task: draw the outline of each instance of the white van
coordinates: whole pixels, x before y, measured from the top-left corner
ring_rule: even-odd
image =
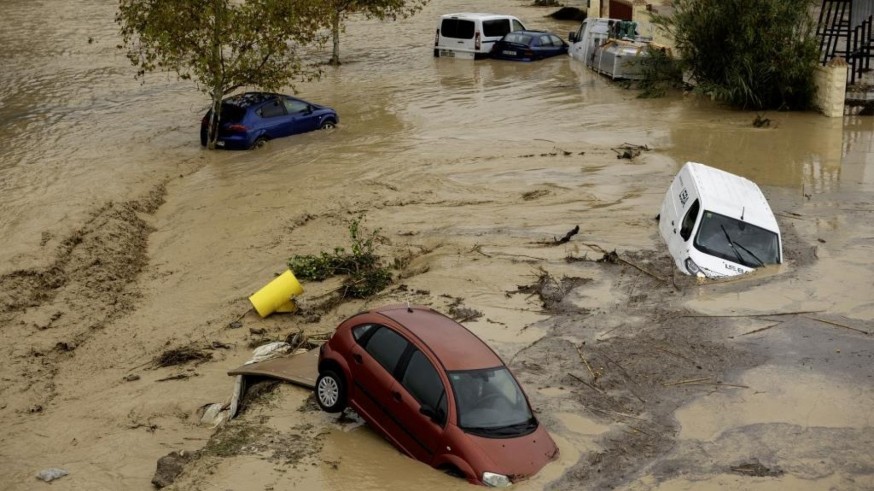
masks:
[[[455,13],[441,16],[435,34],[434,57],[452,57],[464,59],[479,59],[488,57],[494,43],[502,38],[506,33],[514,31],[525,30],[525,26],[515,17],[507,15],[482,13]]]
[[[577,30],[569,33],[569,56],[585,64],[594,70],[613,79],[638,80],[643,78],[641,58],[648,55],[647,46],[651,43],[652,37],[638,34],[643,26],[637,22],[604,18],[586,18]]]
[[[758,186],[748,179],[695,162],[687,162],[675,177],[664,198],[659,216],[659,231],[678,267],[684,273],[712,278],[743,274],[760,266],[782,263],[782,243],[779,227],[768,203]]]

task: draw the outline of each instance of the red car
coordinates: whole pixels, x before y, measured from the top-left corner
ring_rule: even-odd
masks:
[[[453,320],[427,307],[395,305],[357,314],[340,324],[330,340],[321,347],[315,393],[319,407],[328,412],[340,412],[349,405],[371,426],[407,455],[452,474],[463,476],[470,482],[492,486],[505,486],[533,475],[559,454],[557,446],[533,414],[526,396],[513,375],[495,352],[466,328]]]

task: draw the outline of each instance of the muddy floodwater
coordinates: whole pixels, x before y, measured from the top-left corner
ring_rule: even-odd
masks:
[[[150,489],[157,459],[177,449],[195,454],[172,489],[475,489],[404,456],[351,414],[342,419],[320,412],[305,389],[281,384],[250,402],[238,419],[217,429],[199,422],[200,407],[229,399],[234,381],[226,373],[250,358],[252,348],[299,332],[316,338],[356,311],[387,303],[412,302],[455,313],[509,363],[562,454],[519,489],[742,490],[874,489],[874,265],[874,118],[829,119],[814,113],[768,113],[770,128],[753,128],[754,113],[730,110],[690,94],[645,100],[563,57],[531,63],[434,59],[431,46],[439,14],[472,9],[469,2],[436,0],[411,19],[390,23],[353,17],[342,38],[342,67],[325,67],[321,81],[295,85],[300,97],[337,108],[339,128],[270,142],[255,152],[209,152],[198,146],[199,123],[208,101],[194,86],[161,73],[140,81],[116,47],[115,2],[4,0],[0,22],[0,309],[0,481],[5,489],[37,489],[39,470],[56,467],[69,471],[52,489]],[[676,272],[654,222],[665,188],[688,159],[716,166],[757,181],[768,198],[783,231],[786,263],[731,281],[697,282]],[[393,267],[394,284],[369,301],[327,302],[339,282],[304,283],[300,314],[258,318],[246,298],[285,269],[288,257],[349,247],[349,223],[357,218],[382,237],[377,250]],[[531,27],[567,35],[576,25],[544,17],[552,11],[512,1],[478,0],[476,10],[514,14]],[[163,352],[190,347],[199,357],[158,367]],[[633,160],[619,159],[614,149],[627,142],[649,148]],[[555,242],[578,224],[580,232],[565,244]]]

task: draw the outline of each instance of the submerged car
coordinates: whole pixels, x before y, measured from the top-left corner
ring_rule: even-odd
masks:
[[[775,217],[765,197],[758,186],[750,180],[716,168],[693,162],[687,162],[673,180],[664,197],[659,216],[659,231],[678,267],[683,273],[711,278],[739,275],[763,266],[782,263],[782,244],[780,231]]]
[[[287,95],[262,92],[249,92],[223,99],[216,146],[221,148],[238,149],[247,149],[260,146],[269,140],[320,129],[334,128],[339,121],[339,116],[334,109]],[[210,109],[202,119],[200,138],[203,146],[207,146],[207,132],[212,113]]]
[[[491,58],[522,61],[532,61],[568,53],[568,44],[555,34],[543,31],[518,31],[508,33],[493,45],[490,54]]]
[[[488,57],[493,44],[508,32],[525,30],[525,27],[519,19],[510,15],[483,13],[454,13],[441,15],[435,34],[434,57],[450,57],[460,59],[482,59]]]
[[[514,376],[493,350],[464,326],[430,308],[418,306],[388,306],[357,314],[341,323],[327,343],[320,348],[315,394],[317,402],[325,412],[340,412],[349,405],[374,429],[407,455],[453,475],[464,476],[469,482],[491,486],[505,486],[533,475],[559,454],[556,444],[534,415],[527,398]]]

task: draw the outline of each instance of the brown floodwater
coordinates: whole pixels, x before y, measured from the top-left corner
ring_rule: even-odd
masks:
[[[14,489],[31,489],[38,469],[67,465],[74,474],[55,483],[61,489],[147,489],[157,457],[210,435],[184,421],[194,407],[226,398],[231,384],[223,372],[247,359],[243,347],[180,389],[119,387],[118,380],[166,344],[207,339],[236,314],[243,301],[294,253],[314,253],[343,239],[343,220],[363,212],[375,224],[432,251],[420,288],[461,296],[495,322],[472,322],[469,326],[507,358],[545,334],[544,315],[523,298],[504,295],[531,278],[534,267],[517,258],[559,263],[576,249],[534,249],[529,244],[582,225],[581,236],[612,250],[652,250],[660,246],[651,222],[673,173],[689,159],[748,176],[762,186],[774,209],[805,241],[817,244],[817,261],[801,269],[789,264],[776,273],[787,279],[741,289],[732,284],[703,287],[685,306],[703,313],[820,310],[869,323],[874,319],[873,268],[874,118],[827,118],[815,113],[767,113],[771,127],[753,128],[753,113],[726,109],[695,95],[643,100],[565,57],[530,63],[434,59],[430,50],[439,14],[472,9],[469,1],[434,1],[413,18],[390,23],[353,17],[341,42],[342,67],[325,67],[322,80],[296,85],[300,97],[335,107],[342,118],[338,129],[270,142],[264,149],[250,152],[209,152],[198,146],[199,121],[209,101],[193,85],[166,74],[151,74],[142,83],[116,47],[115,2],[103,0],[3,0],[0,29],[0,274],[50,264],[56,247],[105,203],[131,200],[167,181],[166,203],[150,218],[149,264],[138,286],[143,298],[134,313],[76,351],[54,376],[59,393],[54,411],[41,416],[14,414],[2,404],[0,418],[8,420],[0,438],[0,480]],[[872,386],[766,365],[737,376],[739,381],[778,394],[766,400],[749,394],[707,395],[677,411],[682,441],[710,441],[727,429],[762,422],[871,430]],[[410,489],[470,489],[403,457],[365,427],[342,428],[320,416],[308,416],[326,428],[320,466],[300,472],[300,489]],[[524,489],[539,489],[597,446],[595,439],[610,429],[606,423],[561,410],[554,416],[564,429],[554,434],[563,454]],[[220,489],[283,484],[252,456],[203,478]],[[576,24],[547,19],[549,11],[511,0],[479,0],[475,10],[515,14],[530,26],[566,35]],[[720,474],[706,480],[635,483],[635,489],[744,488],[734,477]],[[590,309],[616,302],[608,283],[597,277],[578,305]],[[48,336],[43,332],[15,340],[4,334],[5,356],[24,356],[25,347]],[[612,148],[627,142],[652,148],[635,162],[618,161]],[[762,484],[761,489],[804,489],[812,483],[789,476]],[[154,420],[163,429],[132,442],[126,430]],[[4,372],[0,400],[17,398],[16,373]],[[320,217],[322,229],[293,234],[308,216]],[[528,192],[541,193],[549,199],[519,212]],[[461,260],[461,254],[475,248],[491,261]],[[818,489],[846,483],[828,475],[813,484]],[[560,397],[564,388],[531,388],[544,397]],[[291,424],[298,412],[290,408],[276,419]],[[299,405],[303,397],[292,390],[282,400]],[[816,404],[824,397],[836,402],[827,409]]]

